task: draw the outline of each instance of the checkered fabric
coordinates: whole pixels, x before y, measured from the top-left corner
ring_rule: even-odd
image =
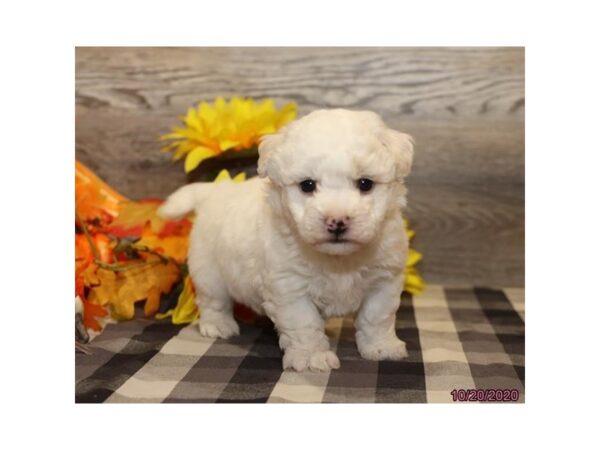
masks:
[[[241,335],[227,340],[215,340],[200,337],[196,325],[176,326],[167,321],[137,320],[109,325],[90,345],[91,355],[76,353],[76,403],[165,402],[306,402],[323,403],[394,402],[400,403],[453,402],[451,391],[455,389],[517,389],[520,403],[524,401],[524,290],[520,288],[491,289],[485,288],[454,288],[430,286],[422,296],[403,295],[397,318],[397,334],[407,345],[409,357],[401,361],[368,361],[361,358],[355,346],[352,317],[328,320],[327,332],[341,363],[340,369],[325,373],[282,371],[282,354],[274,327],[267,319],[253,325],[241,324]]]

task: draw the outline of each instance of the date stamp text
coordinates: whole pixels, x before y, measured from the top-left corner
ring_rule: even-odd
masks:
[[[450,392],[453,402],[518,402],[520,393],[517,389],[455,389]]]

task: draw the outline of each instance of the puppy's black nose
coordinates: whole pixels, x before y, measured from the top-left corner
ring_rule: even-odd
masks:
[[[336,237],[341,235],[346,232],[347,228],[345,221],[341,220],[328,220],[327,223],[327,231],[330,233],[335,235]]]

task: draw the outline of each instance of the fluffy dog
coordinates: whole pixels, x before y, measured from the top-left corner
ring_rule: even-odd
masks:
[[[325,370],[340,367],[339,359],[331,350],[324,328],[324,318],[358,312],[355,321],[357,347],[363,358],[375,360],[404,358],[407,354],[405,343],[396,337],[395,318],[399,306],[408,247],[401,210],[405,203],[406,191],[403,180],[410,170],[413,152],[412,139],[406,134],[389,129],[378,115],[372,112],[336,109],[315,111],[263,139],[259,147],[258,177],[240,184],[231,182],[190,184],[173,193],[159,211],[163,216],[175,219],[195,209],[197,216],[191,236],[188,265],[197,293],[197,303],[201,311],[199,330],[204,337],[227,338],[240,332],[232,313],[232,304],[235,300],[272,319],[279,334],[279,344],[284,352],[283,368]]]

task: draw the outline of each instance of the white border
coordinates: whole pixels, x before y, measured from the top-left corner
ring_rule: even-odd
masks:
[[[14,2],[2,7],[2,85],[5,95],[2,106],[4,211],[1,230],[9,251],[4,253],[4,319],[2,330],[5,428],[2,439],[25,446],[60,442],[65,448],[152,447],[172,446],[253,448],[273,445],[282,448],[339,446],[400,448],[408,446],[515,448],[530,444],[568,444],[572,449],[592,438],[597,413],[586,411],[596,395],[598,296],[598,198],[598,101],[597,14],[584,2],[465,2],[305,1],[285,2],[127,2],[113,0],[100,2]],[[132,405],[73,405],[72,244],[74,129],[74,45],[527,45],[527,345],[527,405],[334,405],[292,406]]]

